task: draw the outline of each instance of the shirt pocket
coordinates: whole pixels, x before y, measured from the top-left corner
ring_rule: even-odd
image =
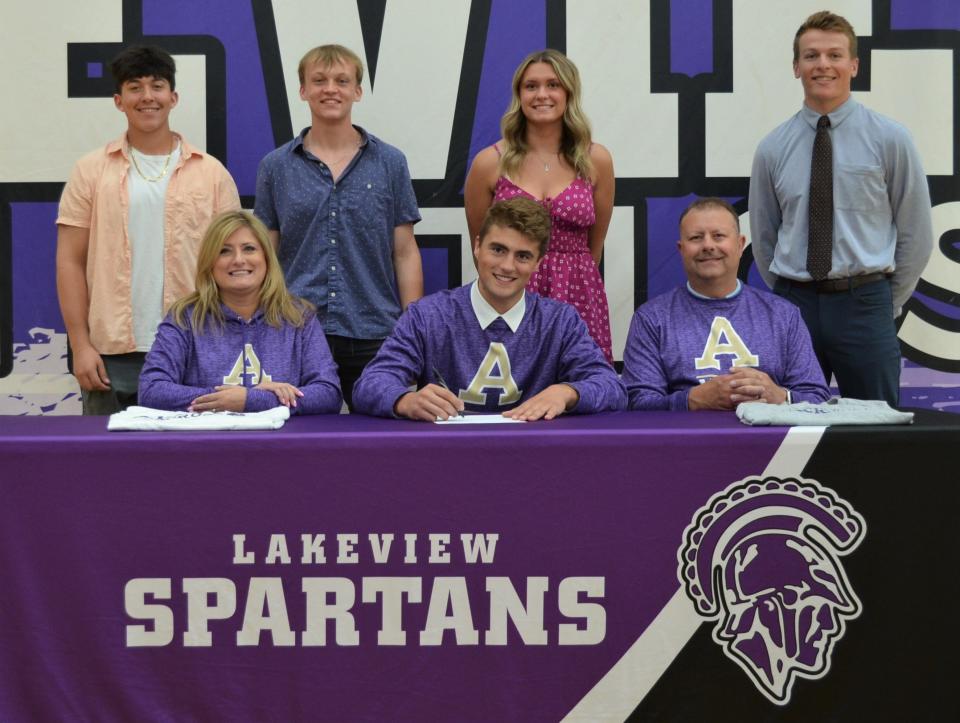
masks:
[[[166,218],[170,225],[167,236],[171,238],[173,243],[192,244],[198,246],[204,232],[215,214],[215,202],[212,194],[206,191],[192,188],[184,189],[179,190],[173,194],[167,194],[166,201]]]
[[[834,182],[834,202],[837,209],[857,211],[872,211],[889,206],[886,183],[882,169],[878,166],[846,164],[837,164]]]
[[[361,229],[367,234],[378,236],[385,234],[392,236],[393,221],[392,198],[384,188],[380,188],[374,183],[358,183],[342,190],[343,198],[342,211],[344,218],[352,227]]]

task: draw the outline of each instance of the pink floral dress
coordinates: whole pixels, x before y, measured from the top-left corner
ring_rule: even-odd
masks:
[[[538,270],[531,278],[527,287],[532,292],[572,304],[586,323],[589,332],[603,352],[608,362],[613,363],[608,304],[602,278],[589,250],[588,234],[596,219],[592,185],[578,176],[555,198],[538,199],[505,177],[499,177],[494,190],[494,202],[520,196],[531,198],[543,204],[551,214],[552,228],[549,249]]]

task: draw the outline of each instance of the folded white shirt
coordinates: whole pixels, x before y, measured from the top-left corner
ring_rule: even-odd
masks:
[[[804,426],[911,424],[914,417],[913,412],[903,412],[893,409],[885,401],[844,398],[834,398],[825,403],[813,404],[806,402],[791,404],[771,404],[760,402],[748,402],[739,404],[736,410],[737,417],[746,425]]]
[[[281,405],[265,411],[249,413],[227,412],[193,412],[160,410],[137,406],[132,406],[125,410],[111,415],[107,427],[109,431],[199,431],[280,429],[291,414],[287,407]]]

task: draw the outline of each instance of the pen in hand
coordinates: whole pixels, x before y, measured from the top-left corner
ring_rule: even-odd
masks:
[[[440,372],[438,368],[434,365],[433,370],[434,376],[438,384],[443,388],[452,393],[452,391],[446,382],[443,376]],[[463,411],[458,411],[458,417],[464,417]]]

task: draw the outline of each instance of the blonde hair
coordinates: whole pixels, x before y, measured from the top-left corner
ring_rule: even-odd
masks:
[[[329,44],[316,47],[308,51],[301,59],[298,66],[298,74],[300,85],[304,86],[307,67],[319,63],[323,68],[328,68],[337,63],[346,63],[354,65],[356,73],[356,81],[359,86],[362,82],[364,70],[363,62],[355,52],[341,45]]]
[[[521,106],[520,87],[525,72],[533,63],[545,63],[551,66],[567,95],[560,149],[560,153],[579,176],[592,181],[593,165],[590,157],[591,131],[589,122],[581,107],[581,82],[577,67],[562,53],[553,49],[546,49],[529,54],[521,63],[515,71],[512,82],[512,97],[510,105],[501,120],[501,130],[504,146],[499,166],[500,175],[510,176],[515,175],[529,149],[526,140],[527,121]]]
[[[175,323],[182,328],[188,328],[186,317],[188,308],[192,307],[190,314],[190,324],[196,333],[203,333],[208,322],[220,328],[224,325],[221,296],[213,275],[213,269],[224,243],[229,237],[242,228],[248,228],[258,241],[266,261],[266,274],[260,290],[260,307],[263,311],[266,322],[279,329],[285,322],[300,328],[315,308],[308,302],[289,293],[275,252],[264,224],[249,212],[240,210],[222,213],[212,220],[203,237],[198,254],[195,291],[175,302],[169,310]]]

